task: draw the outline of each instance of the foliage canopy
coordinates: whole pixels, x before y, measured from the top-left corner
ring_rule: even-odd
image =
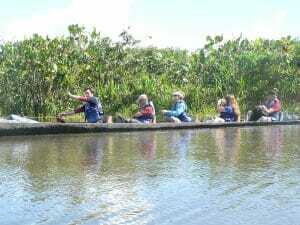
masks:
[[[243,110],[247,110],[260,102],[263,98],[266,91],[273,87],[277,87],[280,91],[280,96],[286,105],[293,104],[300,101],[300,40],[287,37],[277,40],[258,39],[253,41],[240,37],[233,40],[224,41],[222,36],[207,37],[207,42],[205,46],[192,53],[185,50],[175,49],[161,49],[153,47],[138,47],[137,42],[126,30],[120,34],[121,41],[115,42],[99,33],[95,30],[88,33],[83,27],[76,25],[70,25],[68,36],[50,39],[35,34],[31,38],[13,42],[5,42],[0,45],[0,98],[1,102],[0,109],[2,114],[15,113],[34,116],[47,116],[54,115],[63,110],[75,107],[77,103],[70,100],[66,95],[67,91],[80,94],[84,87],[90,86],[95,89],[102,102],[106,113],[123,112],[131,113],[135,108],[134,101],[140,93],[146,93],[153,99],[158,108],[170,106],[170,94],[175,90],[179,89],[185,92],[188,104],[193,113],[206,112],[214,107],[218,98],[230,93],[237,96]]]

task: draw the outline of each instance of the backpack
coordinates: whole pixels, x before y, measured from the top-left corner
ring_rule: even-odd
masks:
[[[259,106],[257,106],[252,112],[252,114],[250,116],[249,121],[257,121],[263,116],[267,116],[263,109]]]

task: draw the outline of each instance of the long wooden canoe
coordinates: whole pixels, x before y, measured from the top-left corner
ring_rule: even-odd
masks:
[[[171,123],[160,123],[148,125],[149,124],[132,124],[128,123],[98,124],[76,123],[37,123],[33,124],[25,123],[0,123],[0,136],[12,136],[35,135],[60,134],[85,133],[92,133],[115,132],[120,132],[143,131],[163,130],[184,129],[199,129],[216,128],[239,127],[262,126],[294,125],[300,125],[300,120],[295,120],[291,121],[271,122],[247,122],[225,123],[183,123],[179,124]]]

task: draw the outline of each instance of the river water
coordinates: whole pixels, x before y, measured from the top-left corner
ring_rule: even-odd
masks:
[[[300,223],[300,125],[247,128],[237,128],[148,132],[93,134],[54,136],[0,137],[0,225],[63,224],[86,224],[90,225],[107,224],[141,224],[157,225],[169,224],[182,225],[189,224],[202,225],[296,225]]]

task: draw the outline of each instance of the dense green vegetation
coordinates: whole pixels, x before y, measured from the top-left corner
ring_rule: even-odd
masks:
[[[289,37],[278,40],[269,40],[259,39],[252,41],[240,37],[234,40],[224,41],[222,36],[207,37],[207,44],[202,48],[192,53],[178,49],[160,49],[152,47],[145,48],[137,47],[138,41],[125,31],[120,35],[121,41],[115,42],[95,31],[88,33],[82,27],[72,24],[69,28],[69,36],[52,39],[34,35],[30,38],[14,42],[5,42],[0,45],[0,109],[2,115],[13,113],[34,116],[52,116],[63,110],[75,107],[78,103],[69,99],[66,93],[70,91],[77,94],[81,94],[84,87],[93,87],[103,103],[105,112],[112,114],[118,112],[129,114],[136,108],[135,100],[139,94],[146,93],[153,99],[158,109],[170,106],[170,95],[175,89],[185,91],[188,104],[193,114],[211,113],[214,109],[217,99],[229,93],[233,93],[238,97],[242,110],[247,110],[260,102],[269,88],[276,87],[280,90],[280,95],[286,108],[296,106],[300,99],[300,41]]]

